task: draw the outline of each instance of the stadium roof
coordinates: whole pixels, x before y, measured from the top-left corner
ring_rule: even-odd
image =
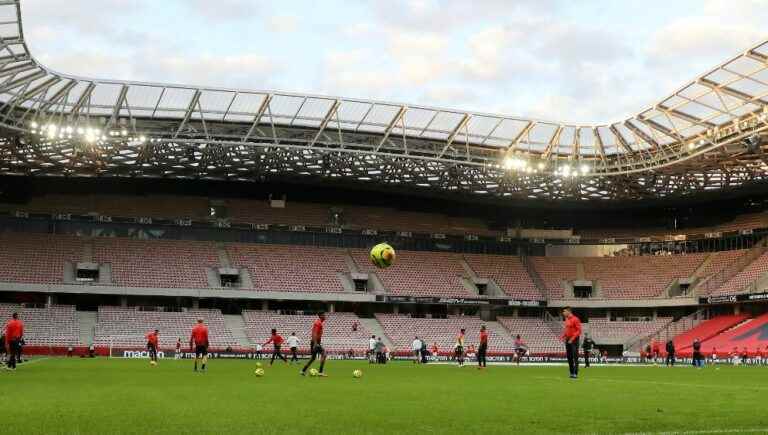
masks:
[[[403,104],[281,92],[238,90],[81,78],[53,71],[36,61],[24,41],[19,1],[0,0],[0,126],[6,141],[0,148],[0,174],[200,178],[250,180],[279,177],[316,177],[520,198],[559,199],[632,199],[684,195],[706,190],[734,187],[765,179],[768,169],[763,153],[762,133],[768,126],[768,41],[751,48],[698,77],[649,108],[628,119],[597,125],[574,125],[516,117]]]

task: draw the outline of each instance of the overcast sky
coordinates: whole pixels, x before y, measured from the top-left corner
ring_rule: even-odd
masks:
[[[619,120],[655,103],[691,79],[768,37],[766,0],[654,0],[636,1],[480,0],[280,1],[238,0],[22,0],[26,39],[37,58],[53,70],[90,77],[139,80],[262,90],[269,89],[375,99],[579,123],[605,123]]]

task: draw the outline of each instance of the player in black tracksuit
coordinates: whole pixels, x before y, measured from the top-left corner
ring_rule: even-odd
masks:
[[[676,351],[673,340],[669,340],[666,344],[666,353],[667,351],[666,364],[667,366],[671,366],[673,367],[675,363],[675,355]]]
[[[585,363],[585,367],[590,367],[590,356],[595,343],[591,338],[592,337],[587,336],[584,340],[582,344],[582,348],[584,356]]]

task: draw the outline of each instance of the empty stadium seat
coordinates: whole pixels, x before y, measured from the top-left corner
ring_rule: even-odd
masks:
[[[376,314],[376,318],[380,323],[389,339],[395,347],[395,351],[410,352],[412,342],[416,336],[425,341],[430,349],[433,343],[437,344],[440,352],[452,352],[461,328],[466,329],[466,339],[465,346],[473,345],[477,348],[480,325],[487,325],[489,336],[489,352],[512,352],[513,344],[503,329],[494,322],[485,322],[476,317],[462,316],[450,317],[446,319],[414,318],[405,315],[387,314]]]
[[[0,304],[0,326],[5,324],[14,312],[19,312],[19,318],[25,323],[24,339],[27,346],[56,346],[60,347],[80,345],[80,329],[77,321],[75,307],[68,305],[54,305],[44,308],[25,308],[17,304]]]
[[[190,310],[178,312],[152,311],[144,311],[134,307],[101,306],[98,311],[94,345],[101,346],[144,348],[147,342],[145,336],[150,330],[159,329],[159,344],[161,348],[174,348],[179,337],[187,350],[192,327],[196,324],[198,319],[203,319],[208,327],[210,345],[211,349],[223,349],[229,346],[237,348],[238,344],[231,331],[226,328],[223,316],[219,310]]]
[[[246,326],[246,336],[255,343],[264,343],[269,339],[272,327],[276,329],[286,340],[294,331],[300,342],[300,350],[307,351],[311,338],[310,333],[313,322],[317,319],[317,315],[280,314],[274,311],[253,311],[245,310],[243,316]],[[359,320],[358,316],[353,313],[334,312],[326,314],[322,342],[323,346],[327,351],[336,352],[345,352],[351,349],[357,353],[365,352],[368,348],[368,341],[372,334]],[[265,351],[272,349],[270,344]],[[357,323],[357,329],[352,328]],[[284,348],[284,352],[288,350]]]
[[[396,295],[430,296],[447,297],[472,297],[473,295],[462,283],[462,278],[466,273],[461,263],[461,255],[453,253],[410,251],[401,250],[397,252],[397,262],[392,266],[385,269],[378,269],[370,262],[368,251],[352,250],[351,254],[358,268],[362,271],[370,273],[376,273],[391,294]]]

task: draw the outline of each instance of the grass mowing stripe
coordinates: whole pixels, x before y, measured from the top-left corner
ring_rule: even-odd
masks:
[[[672,433],[714,433],[711,428],[733,428],[732,434],[741,431],[756,433],[752,428],[768,427],[768,418],[759,408],[765,393],[750,386],[763,384],[765,370],[726,366],[720,370],[673,370],[624,367],[604,367],[599,370],[585,369],[580,380],[568,380],[565,366],[515,368],[494,366],[482,371],[473,367],[459,368],[448,365],[417,366],[405,361],[375,367],[363,361],[327,361],[328,378],[318,379],[298,376],[300,365],[264,365],[265,377],[254,376],[255,361],[210,360],[208,374],[194,374],[191,360],[161,360],[157,367],[150,367],[147,360],[49,358],[45,364],[20,367],[16,373],[0,378],[0,403],[13,403],[14,412],[3,416],[3,433],[46,434],[112,434],[135,433],[172,434],[182,433],[209,434],[230,433],[299,434],[327,433],[342,434],[406,434],[611,433],[656,434],[660,428]],[[361,380],[351,377],[355,368],[364,371]],[[709,388],[726,387],[718,391]]]

